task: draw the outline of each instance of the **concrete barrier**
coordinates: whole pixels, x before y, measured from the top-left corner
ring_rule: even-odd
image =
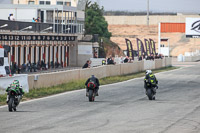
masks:
[[[121,66],[121,75],[123,75],[133,73],[139,72],[144,70],[143,67],[144,69],[143,64],[144,66],[144,61],[135,61],[137,62],[129,63],[120,64]]]
[[[97,67],[84,69],[81,69],[80,72],[80,79],[86,79],[92,75],[94,75],[98,78],[108,77],[107,76],[107,70],[105,66],[101,66]]]
[[[188,62],[195,62],[200,60],[200,55],[196,56],[185,56],[185,60],[183,61]]]
[[[49,73],[39,74],[33,75],[29,75],[28,77],[28,81],[30,86],[30,90],[32,88],[36,88],[47,87],[54,86],[60,84],[66,83],[71,81],[80,79],[80,70],[70,70],[68,71],[55,72]],[[35,81],[35,77],[38,77],[37,81],[36,79]]]
[[[165,67],[166,65],[166,60],[165,59],[163,60],[162,58],[162,67]]]
[[[164,58],[165,62],[165,67],[173,66],[172,65],[172,58]]]
[[[155,69],[155,61],[151,60],[144,60],[144,70],[151,69]]]
[[[109,65],[105,66],[106,68],[107,77],[110,76],[114,76],[121,75],[121,68],[120,70],[121,66],[120,64],[117,65]]]
[[[163,61],[161,61],[166,59],[156,59],[155,62],[155,69],[159,69],[163,67]],[[165,65],[166,65],[166,64],[165,63]]]
[[[172,64],[172,59],[170,58],[166,58],[162,59],[157,59],[153,61],[146,60],[142,61],[135,61],[132,63],[127,63],[115,65],[106,65],[98,67],[90,68],[86,69],[72,70],[57,72],[48,73],[44,73],[33,75],[29,75],[28,78],[29,87],[30,89],[37,88],[54,86],[60,84],[66,83],[74,80],[85,79],[89,78],[92,75],[94,75],[99,78],[107,77],[112,76],[122,75],[134,73],[143,71],[149,69],[157,69],[163,67],[171,66]]]
[[[6,92],[7,87],[12,83],[13,83],[14,80],[18,80],[20,84],[21,85],[22,85],[25,92],[29,92],[28,76],[28,74],[14,74],[14,75],[10,77],[11,76],[0,77],[0,94],[5,94]]]

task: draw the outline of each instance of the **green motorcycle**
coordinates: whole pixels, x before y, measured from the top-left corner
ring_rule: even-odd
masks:
[[[22,95],[19,95],[19,91],[20,90],[16,89],[16,86],[12,86],[9,88],[8,95],[8,102],[7,100],[8,105],[8,109],[11,113],[13,110],[16,111],[16,108],[19,104],[22,97]]]

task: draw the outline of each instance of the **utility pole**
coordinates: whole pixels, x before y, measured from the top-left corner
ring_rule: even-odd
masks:
[[[149,0],[147,0],[147,26],[149,26]]]

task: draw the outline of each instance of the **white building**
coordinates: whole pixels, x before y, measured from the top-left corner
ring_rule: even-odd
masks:
[[[49,67],[51,62],[55,63],[58,62],[64,67],[71,66],[82,66],[86,60],[93,57],[93,50],[95,46],[91,42],[83,43],[79,40],[82,40],[84,31],[84,22],[85,20],[84,11],[86,0],[72,0],[75,4],[71,3],[71,4],[65,3],[70,1],[66,0],[60,1],[51,0],[50,3],[46,0],[45,0],[44,5],[41,0],[18,0],[13,0],[13,4],[8,4],[0,5],[0,46],[9,45],[11,49],[9,55],[9,64],[13,64],[16,63],[20,68],[22,64],[41,62],[43,60]],[[32,22],[32,18],[40,17],[41,23]],[[15,21],[8,20],[8,16],[12,13],[14,15]],[[71,5],[76,5],[76,8]],[[88,47],[90,52],[88,54]],[[23,29],[27,29],[24,32]],[[44,40],[41,39],[44,37]]]
[[[37,5],[63,5],[77,7],[78,1],[79,0],[1,0],[0,3],[1,4],[22,4]]]

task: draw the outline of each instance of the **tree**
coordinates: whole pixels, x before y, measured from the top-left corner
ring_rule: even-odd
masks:
[[[92,5],[91,1],[87,1],[85,13],[86,18],[85,19],[85,33],[88,34],[98,34],[100,37],[104,37],[110,39],[111,35],[111,34],[108,30],[108,24],[105,19],[103,15],[104,10],[103,6],[101,9],[99,6],[96,2],[93,4]]]

